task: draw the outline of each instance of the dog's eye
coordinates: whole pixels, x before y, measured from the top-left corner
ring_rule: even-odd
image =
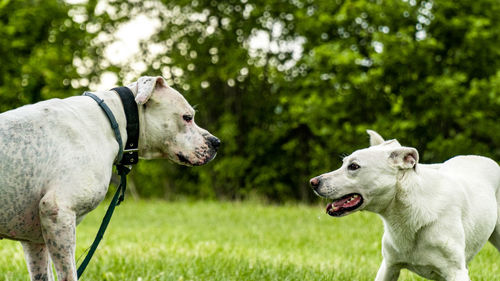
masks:
[[[352,164],[349,164],[347,168],[349,169],[347,170],[351,170],[351,171],[359,169],[360,167],[359,165],[355,163],[350,163]]]
[[[182,116],[183,118],[186,122],[190,122],[193,118],[193,116],[189,115],[184,115]]]

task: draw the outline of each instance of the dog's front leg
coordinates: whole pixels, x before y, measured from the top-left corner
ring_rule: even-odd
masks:
[[[399,277],[401,267],[392,264],[388,264],[384,258],[376,276],[375,281],[396,281]]]
[[[59,198],[54,191],[45,195],[40,202],[40,216],[43,236],[45,241],[57,274],[58,280],[63,281],[77,281],[77,276],[75,259],[76,229],[76,215],[68,206],[64,206],[63,202],[68,202]]]
[[[469,278],[468,271],[466,268],[462,268],[464,269],[456,270],[447,270],[449,271],[445,273],[446,277],[445,278],[446,281],[470,281],[471,279]]]
[[[49,253],[47,248],[45,244],[41,244],[29,242],[22,242],[23,249],[25,254],[26,261],[30,275],[32,281],[54,281],[53,273],[50,264]]]

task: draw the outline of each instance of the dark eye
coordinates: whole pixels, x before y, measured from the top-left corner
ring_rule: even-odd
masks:
[[[352,164],[349,164],[347,168],[352,171],[359,169],[360,167],[359,165],[355,163],[350,163]]]
[[[183,118],[186,122],[190,122],[193,118],[193,116],[191,115],[184,115],[182,116]]]

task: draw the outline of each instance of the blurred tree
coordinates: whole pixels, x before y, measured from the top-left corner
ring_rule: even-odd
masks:
[[[279,101],[279,95],[272,91],[272,77],[278,75],[276,69],[290,62],[294,49],[277,46],[293,40],[298,36],[293,34],[293,12],[298,7],[289,3],[266,1],[248,3],[239,1],[169,1],[162,4],[158,2],[130,4],[128,9],[140,9],[142,13],[153,15],[161,21],[160,28],[153,38],[142,44],[142,51],[133,61],[143,61],[147,68],[143,73],[160,73],[176,88],[183,92],[191,104],[198,104],[197,121],[222,139],[223,146],[216,161],[207,166],[194,168],[172,167],[169,162],[142,163],[132,176],[142,183],[142,194],[158,194],[158,183],[149,184],[151,178],[169,179],[162,182],[164,188],[160,190],[169,198],[178,194],[197,194],[203,197],[237,199],[257,194],[267,196],[273,200],[296,198],[290,181],[280,182],[286,174],[279,174],[269,166],[275,155],[280,155],[280,148],[275,151],[276,144],[271,129],[275,125],[275,109]],[[273,51],[250,49],[251,39],[261,33],[276,47]],[[124,9],[123,3],[115,2],[109,4]],[[122,69],[122,76],[130,70]],[[162,170],[154,169],[161,164]]]
[[[32,103],[42,100],[55,97],[63,97],[72,95],[79,91],[71,85],[72,79],[83,78],[77,72],[74,63],[74,58],[87,52],[89,43],[89,35],[81,25],[72,20],[68,13],[71,7],[63,1],[50,0],[46,1],[19,1],[1,0],[0,5],[0,51],[2,55],[0,66],[0,96],[2,100],[0,107],[2,111],[28,103]]]
[[[480,154],[499,159],[500,124],[496,121],[500,107],[498,89],[495,85],[500,67],[500,51],[496,47],[500,42],[500,19],[494,15],[500,11],[500,2],[490,0],[458,3],[452,1],[396,1],[337,1],[335,6],[331,1],[311,1],[297,17],[297,32],[307,34],[306,53],[298,64],[288,71],[281,84],[283,93],[293,91],[294,95],[282,101],[286,118],[298,122],[295,126],[309,126],[315,137],[306,150],[318,153],[311,157],[322,161],[313,160],[308,168],[327,170],[339,164],[339,159],[325,159],[324,155],[337,155],[367,145],[367,139],[357,140],[367,128],[376,129],[389,138],[399,138],[403,144],[412,145],[418,148],[422,155],[422,161],[441,161],[458,154]]]
[[[192,103],[197,105],[197,122],[222,139],[223,143],[217,158],[207,166],[188,168],[174,165],[164,161],[141,162],[132,174],[140,195],[170,198],[181,196],[236,199],[258,196],[274,201],[315,199],[308,186],[308,178],[340,166],[342,155],[369,144],[364,130],[372,128],[388,138],[398,138],[403,144],[418,147],[423,162],[441,161],[457,154],[480,154],[500,159],[500,125],[497,121],[500,103],[500,2],[496,0],[457,1],[405,0],[228,0],[126,1],[122,0],[92,1],[71,5],[58,1],[16,1],[0,0],[0,50],[5,54],[0,65],[0,95],[3,109],[52,97],[80,93],[84,87],[96,87],[103,72],[117,73],[120,83],[131,81],[141,75],[162,75]],[[155,34],[140,44],[140,53],[129,61],[119,62],[103,55],[116,38],[116,32],[125,23],[143,14],[154,22]]]
[[[196,192],[200,186],[214,188],[203,191],[204,196],[238,198],[257,193],[273,200],[299,199],[311,200],[314,196],[307,185],[308,177],[333,169],[340,165],[341,155],[367,145],[366,128],[376,129],[389,138],[399,138],[402,143],[418,147],[425,162],[441,161],[457,154],[479,154],[499,158],[500,152],[498,148],[500,124],[496,121],[500,107],[498,88],[500,61],[500,19],[496,16],[500,10],[500,2],[493,0],[485,0],[469,2],[441,1],[362,0],[358,1],[274,1],[177,1],[164,4],[171,17],[166,17],[154,41],[166,43],[165,52],[152,57],[149,72],[159,69],[172,80],[173,85],[184,90],[189,99],[201,104],[200,119],[221,137],[224,143],[218,159],[207,167],[193,169],[173,168],[171,176],[181,178],[168,187],[183,186],[175,191],[180,194],[189,185],[189,192]],[[252,42],[260,33],[267,36],[268,46],[261,49],[252,46]],[[294,51],[303,50],[299,61],[293,59]],[[167,55],[169,60],[154,67],[154,61],[161,61]],[[138,177],[155,175],[142,172]]]

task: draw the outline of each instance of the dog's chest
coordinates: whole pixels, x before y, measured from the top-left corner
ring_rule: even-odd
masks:
[[[406,236],[399,236],[395,239],[384,236],[383,251],[387,257],[395,263],[402,265],[403,268],[406,268],[428,279],[435,280],[442,280],[439,266],[435,266],[440,262],[436,262],[441,258],[439,247],[426,242],[426,240],[421,238],[422,234],[418,232],[410,234],[408,232]]]
[[[393,252],[392,255],[393,255],[391,259],[396,260],[398,264],[402,265],[402,267],[414,272],[423,277],[433,280],[441,280],[440,268],[435,265],[436,263],[433,257],[435,256],[434,253],[426,251],[421,250],[417,247],[410,251],[405,251]]]
[[[420,265],[410,264],[406,267],[410,270],[425,278],[433,280],[443,280],[440,274],[439,273],[440,269],[436,267],[431,265]]]

